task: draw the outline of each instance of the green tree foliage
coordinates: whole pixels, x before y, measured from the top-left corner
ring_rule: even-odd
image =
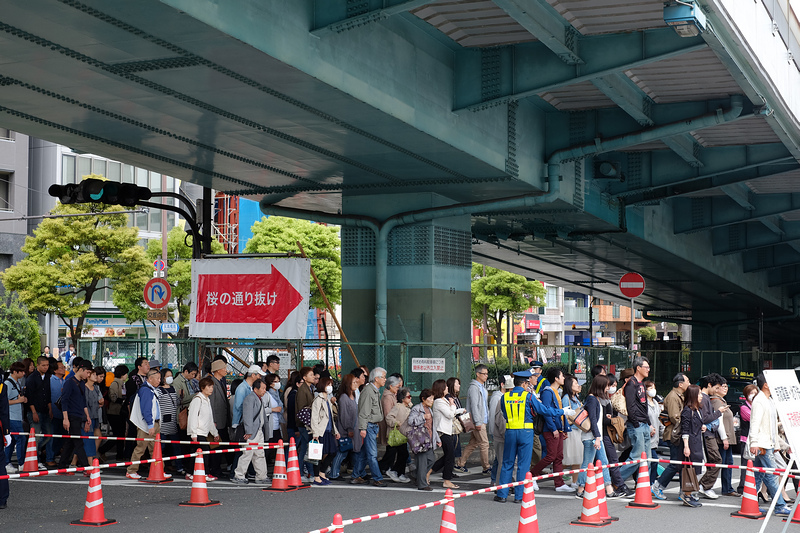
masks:
[[[17,295],[13,294],[0,304],[0,354],[2,354],[2,366],[7,369],[9,364],[27,357],[34,358],[41,353],[38,322],[21,302]]]
[[[636,333],[640,339],[640,341],[652,341],[656,339],[657,335],[656,329],[653,327],[647,326],[649,327],[644,327],[637,330],[636,329]]]
[[[144,286],[153,270],[146,260],[143,248],[138,245],[138,228],[128,226],[129,216],[124,214],[108,215],[97,214],[93,216],[44,219],[34,231],[34,237],[27,237],[22,249],[29,256],[5,270],[1,278],[7,290],[16,292],[20,300],[31,311],[57,314],[69,330],[73,341],[79,340],[84,328],[84,320],[93,296],[108,283],[113,289],[113,301],[130,323],[146,318],[146,309],[142,306]],[[81,204],[63,205],[58,202],[52,214],[73,214],[124,210],[123,206],[102,204]],[[105,179],[100,176],[90,175],[85,178]]]
[[[487,329],[498,339],[502,338],[502,326],[504,318],[508,313],[520,313],[531,307],[544,306],[544,298],[546,291],[541,283],[537,281],[529,281],[525,277],[495,268],[486,266],[484,272],[484,266],[473,262],[471,273],[471,315],[474,321],[478,324],[482,323],[484,304],[487,310]]]
[[[181,226],[175,226],[168,232],[167,239],[167,280],[171,287],[172,295],[175,304],[170,304],[169,309],[173,310],[177,307],[179,314],[178,324],[182,329],[186,326],[190,317],[191,277],[192,237],[187,235]],[[146,252],[147,260],[152,263],[162,252],[162,240],[149,240]],[[212,239],[211,244],[211,251],[215,254],[222,254],[226,253],[223,245],[216,240]]]
[[[296,241],[300,241],[307,255],[311,260],[311,265],[331,305],[340,304],[342,292],[341,261],[341,246],[338,227],[326,226],[307,221],[281,217],[271,216],[255,223],[252,228],[253,236],[248,243],[243,253],[267,253],[298,252]],[[312,278],[310,285],[311,293],[310,306],[322,309],[326,307],[324,301]]]

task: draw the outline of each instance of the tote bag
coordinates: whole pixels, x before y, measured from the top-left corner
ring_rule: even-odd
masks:
[[[319,442],[313,439],[308,446],[308,452],[307,454],[309,459],[313,460],[317,460],[317,461],[322,459],[323,451],[323,445]]]
[[[699,484],[696,473],[693,466],[689,465],[683,465],[681,473],[681,490],[686,493],[689,492],[697,492],[699,489]]]

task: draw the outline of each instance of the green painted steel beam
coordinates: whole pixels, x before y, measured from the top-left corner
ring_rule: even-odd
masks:
[[[568,65],[574,65],[585,64],[578,53],[579,32],[570,24],[551,6],[545,0],[493,0],[493,2],[515,20],[555,54],[562,61]]]
[[[683,134],[665,138],[661,140],[681,158],[692,167],[698,168],[703,166],[702,162],[698,157],[699,145],[694,137],[690,134]]]
[[[340,33],[387,19],[391,16],[407,12],[432,3],[432,0],[406,0],[398,2],[382,2],[383,6],[375,9],[371,9],[373,2],[364,2],[360,5],[348,6],[346,0],[314,0],[314,19],[315,28],[311,32],[314,36],[321,37]]]
[[[792,265],[773,270],[767,273],[768,282],[768,286],[773,287],[783,287],[791,285],[800,285],[800,265]]]
[[[754,195],[748,186],[743,183],[739,182],[740,183],[722,185],[720,188],[726,195],[735,201],[738,205],[747,210],[752,211],[754,208],[751,197]]]
[[[800,265],[800,252],[791,245],[795,243],[786,243],[766,248],[761,249],[749,254],[743,254],[742,258],[743,272],[748,273],[766,271],[794,265]]]
[[[678,198],[672,202],[675,223],[674,234],[686,234],[701,231],[708,231],[719,228],[751,221],[770,220],[787,212],[800,210],[800,192],[790,194],[770,194],[750,195],[749,200],[753,209],[742,209],[741,205],[728,197]]]
[[[789,221],[781,220],[780,225],[781,233],[777,234],[762,224],[750,222],[717,228],[711,231],[712,251],[713,255],[724,255],[743,252],[748,252],[780,244],[788,243],[792,241],[800,241],[800,221]]]
[[[487,98],[481,93],[481,84],[485,82],[480,53],[473,50],[465,50],[457,54],[455,71],[454,110],[458,112],[465,110],[476,111],[558,89],[574,84],[590,81],[609,75],[707,48],[707,44],[701,38],[681,38],[670,28],[634,32],[581,37],[578,44],[584,64],[577,66],[565,64],[542,43],[525,43],[507,47],[508,52],[503,54],[492,74],[501,88],[500,94]]]

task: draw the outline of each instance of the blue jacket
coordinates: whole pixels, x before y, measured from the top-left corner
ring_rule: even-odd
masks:
[[[549,416],[559,416],[563,415],[563,410],[561,409],[549,407],[538,400],[533,393],[529,393],[526,400],[525,419],[525,423],[533,423],[535,414],[541,414],[546,417]],[[517,394],[526,391],[521,387],[514,387],[510,392]],[[507,413],[504,405],[501,404],[500,408],[506,421],[508,421]]]
[[[571,430],[566,423],[566,419],[563,415],[563,410],[559,408],[559,399],[557,393],[555,393],[551,387],[542,388],[541,395],[541,403],[561,412],[561,414],[549,415],[544,415],[544,432],[565,431],[567,432]]]
[[[63,384],[61,396],[62,411],[66,411],[68,416],[80,418],[85,420],[87,418],[85,410],[87,405],[85,395],[86,388],[84,382],[78,380],[73,376]]]
[[[245,398],[253,392],[252,388],[246,381],[242,381],[235,391],[232,418],[232,425],[236,426],[241,422],[243,413],[243,406]]]

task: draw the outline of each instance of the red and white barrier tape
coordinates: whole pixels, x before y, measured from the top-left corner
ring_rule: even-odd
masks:
[[[119,437],[98,436],[92,435],[87,436],[81,435],[65,435],[51,434],[35,433],[34,437],[57,438],[69,438],[93,440],[127,441],[143,442],[144,441],[148,442],[155,441],[155,438]],[[198,444],[197,441],[162,440],[161,443],[178,444]],[[223,442],[222,441],[214,444],[225,445],[235,445],[242,444],[239,442]],[[29,433],[21,432],[9,432],[9,435],[29,436]],[[288,446],[288,443],[283,443],[287,446]]]

